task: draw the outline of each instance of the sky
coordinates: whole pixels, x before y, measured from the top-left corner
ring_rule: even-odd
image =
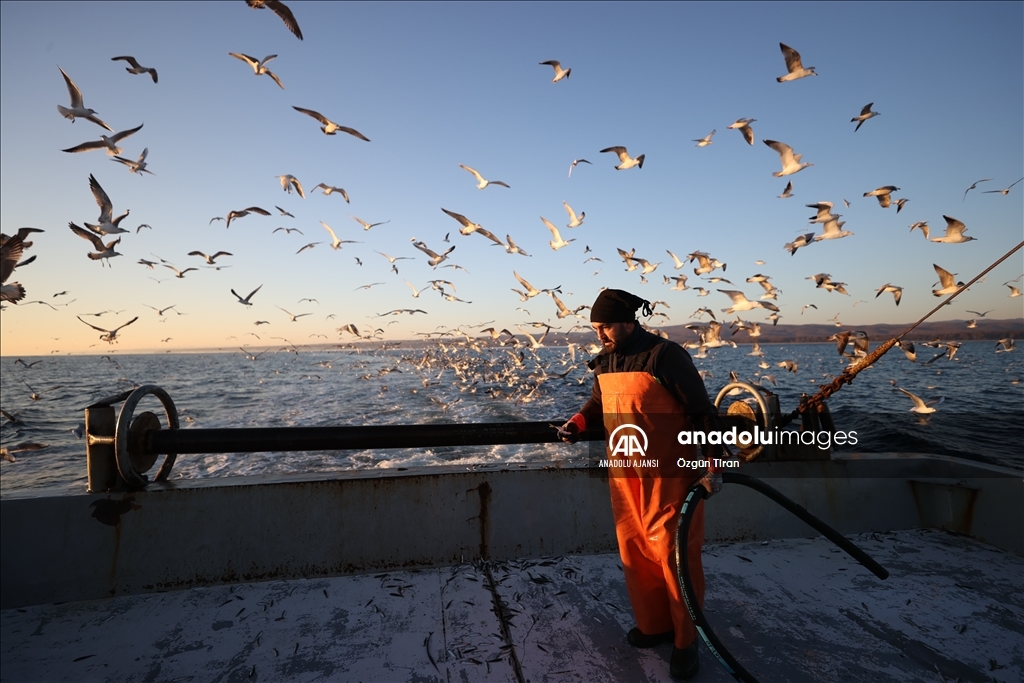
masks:
[[[288,2],[305,36],[300,42],[272,12],[236,3],[1,3],[0,8],[0,216],[5,234],[26,226],[42,229],[25,255],[38,257],[11,276],[28,290],[25,300],[0,312],[0,353],[9,356],[217,348],[353,341],[346,324],[390,341],[458,327],[474,335],[484,326],[510,329],[545,320],[564,332],[589,318],[561,318],[547,294],[521,302],[513,270],[539,289],[560,287],[560,299],[571,309],[591,304],[602,287],[616,287],[667,305],[653,325],[685,325],[698,308],[726,309],[731,301],[717,289],[739,290],[755,300],[764,290],[745,278],[766,274],[776,286],[782,323],[912,323],[937,305],[935,263],[967,282],[1024,239],[1024,182],[998,194],[1024,174],[1024,7],[1019,3],[728,3],[345,4]],[[1004,283],[1024,274],[1024,255],[1019,251],[931,319],[1022,318],[1022,303]],[[145,125],[121,143],[127,158],[148,150],[149,175],[134,174],[99,150],[75,154],[60,151],[106,133],[88,120],[66,121],[55,109],[70,102],[59,66],[76,82],[88,107],[117,131]],[[98,208],[89,190],[90,173],[103,186],[128,229],[109,264],[87,259],[91,244],[72,233],[67,223],[97,222]],[[782,247],[801,233],[822,231],[807,221],[818,201],[832,201],[853,236],[812,244],[791,256]],[[667,249],[680,257],[700,250],[725,263],[727,283],[701,283],[693,262],[676,271]],[[962,244],[931,243],[909,225],[927,220],[933,237],[944,233],[944,214],[962,221],[976,240]],[[478,234],[464,236],[442,207],[465,216],[531,255],[510,254]],[[780,159],[762,140],[784,141],[813,166],[779,179]],[[818,75],[786,83],[780,42],[795,48]],[[321,134],[319,124],[291,107],[309,108],[370,138]],[[283,82],[283,90],[228,53],[276,57],[268,66]],[[643,167],[617,171],[615,155],[599,151],[618,144],[646,157]],[[900,213],[862,194],[888,184],[908,200]],[[617,255],[618,248],[661,265],[644,282]],[[456,248],[436,270],[412,244],[415,238],[437,251]],[[158,70],[159,82],[125,72],[123,54]],[[848,286],[849,297],[819,288],[808,277],[821,272]],[[111,347],[83,321],[110,330],[138,316]],[[460,163],[511,186],[479,189]],[[210,218],[255,205],[271,211],[225,223]],[[570,246],[554,251],[541,216],[556,224]],[[728,125],[741,118],[755,118],[753,146]],[[307,195],[286,194],[276,177],[296,175]],[[853,119],[869,101],[878,113],[855,132]],[[563,201],[586,215],[582,226],[569,229]],[[192,251],[232,253],[208,269]],[[900,305],[875,290],[888,283],[904,287]],[[689,290],[675,292],[662,276],[687,274]],[[343,187],[352,201],[313,190],[318,183]],[[322,221],[351,243],[333,251]],[[427,283],[446,279],[444,290],[462,301],[448,301]],[[555,84],[552,58],[573,72]],[[198,268],[179,280],[165,264]],[[770,312],[756,308],[743,318],[762,322]],[[365,231],[351,216],[385,224]],[[260,286],[248,308],[230,290],[244,296]],[[422,309],[426,313],[381,315],[397,309]],[[695,144],[714,129],[712,145]],[[788,180],[794,196],[779,199]]]

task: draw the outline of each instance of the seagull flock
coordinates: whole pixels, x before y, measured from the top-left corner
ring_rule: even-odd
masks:
[[[512,269],[501,268],[494,262],[488,263],[486,276],[499,281],[507,276],[510,290],[516,294],[520,303],[528,305],[547,300],[548,321],[521,323],[516,334],[504,328],[497,331],[490,321],[474,326],[423,333],[424,338],[434,339],[442,350],[441,355],[432,356],[427,352],[421,357],[419,371],[444,368],[442,357],[455,374],[469,373],[468,359],[455,360],[453,348],[458,347],[465,351],[490,347],[500,347],[507,357],[492,369],[495,376],[502,377],[509,385],[522,387],[515,395],[516,400],[526,400],[544,381],[557,374],[531,367],[533,382],[512,381],[511,376],[521,377],[528,355],[544,345],[545,337],[554,330],[564,334],[587,329],[586,305],[567,305],[562,299],[571,301],[574,294],[564,292],[561,285],[549,281],[559,279],[550,272],[526,274],[528,278],[546,286],[537,288],[518,271],[527,272],[532,257],[504,230],[497,234],[484,226],[488,216],[478,217],[474,211],[437,207],[454,221],[459,236],[453,239],[447,234],[442,241],[432,236],[429,241],[413,237],[395,235],[395,227],[383,228],[391,244],[376,243],[383,249],[370,249],[386,260],[387,265],[362,252],[348,260],[349,267],[357,268],[372,258],[383,273],[386,267],[395,278],[403,280],[414,299],[435,295],[450,305],[471,304],[473,296],[460,293],[452,282],[437,278],[419,286],[400,275],[401,261],[421,259],[432,269],[453,268],[453,273],[468,270],[455,263],[459,239],[487,240],[487,244],[503,248],[494,251],[496,259],[506,258],[501,252],[516,257]],[[728,263],[696,248],[681,259],[672,250],[664,249],[672,261],[661,270],[661,280],[650,278],[673,291],[691,291],[698,297],[711,296],[728,298],[730,305],[719,309],[723,315],[736,315],[736,321],[717,321],[713,307],[701,307],[690,318],[710,316],[709,322],[686,325],[695,335],[686,345],[700,358],[710,348],[737,346],[734,341],[723,338],[723,331],[731,329],[733,335],[743,331],[753,345],[752,355],[764,356],[764,352],[757,343],[763,323],[777,324],[782,317],[781,292],[771,281],[771,276],[759,273],[745,278],[745,282],[763,290],[754,296],[724,277]],[[145,136],[143,123],[117,132],[100,117],[98,112],[86,106],[83,93],[64,69],[58,66],[69,100],[56,106],[60,115],[72,122],[82,119],[104,129],[104,133],[62,151],[71,154],[84,154],[99,150],[133,174],[157,175],[148,167],[150,148],[145,146],[137,156],[125,153],[124,147]],[[123,235],[134,236],[122,225],[131,212],[123,204],[125,197],[118,197],[114,203],[93,172],[88,178],[89,190],[99,209],[99,216],[92,223],[81,219],[68,222],[70,233],[86,241],[91,248],[83,254],[103,266],[121,254]],[[854,232],[844,229],[845,222],[836,210],[839,205],[836,201],[821,200],[805,205],[816,212],[809,219],[809,225],[821,227],[807,230],[781,246],[790,256],[781,256],[790,267],[805,258],[804,249],[819,250],[821,242],[854,238]],[[221,290],[211,285],[208,296],[212,299],[219,297],[229,306],[233,301],[249,309],[256,309],[269,320],[255,320],[256,326],[299,322],[316,314],[315,310],[307,309],[291,313],[292,303],[282,306],[269,300],[266,292],[259,296],[264,284],[259,282],[239,282],[223,285]],[[15,236],[3,236],[2,272],[3,280],[2,300],[15,305],[25,300],[25,288],[17,282],[8,283],[16,268],[29,264],[32,259],[24,260],[23,255],[32,244],[28,238],[37,228],[22,228]],[[575,246],[576,251],[587,241],[586,213],[563,201],[567,222],[560,226],[541,214],[539,220],[551,236],[547,246],[555,252]],[[194,266],[182,267],[158,257],[156,262],[142,257],[137,263],[153,271],[157,266],[172,271],[176,279],[184,279],[188,273],[209,269],[230,268],[234,254],[224,249],[209,248],[205,251],[194,249],[187,252],[187,256],[199,259]],[[785,142],[763,137],[762,143],[779,156],[780,169],[771,173],[774,178],[786,178],[786,184],[778,198],[788,199],[794,196],[794,182],[790,177],[814,167],[813,163],[803,161],[803,155]],[[304,116],[289,115],[304,122],[306,116],[316,121],[325,136],[344,134],[340,139],[370,143],[371,139],[355,128],[337,123],[316,109],[290,104],[291,110]],[[980,239],[965,234],[969,229],[961,220],[945,214],[946,228],[943,235],[933,236],[927,221],[917,221],[910,226],[911,232],[919,228],[927,242],[943,245],[961,245]],[[651,255],[639,255],[631,245],[625,244],[616,250],[624,271],[634,273],[638,278],[638,287],[650,284],[649,278],[663,265]],[[777,77],[775,87],[800,89],[795,81],[819,75],[815,67],[805,67],[800,53],[784,43],[779,44],[786,72]],[[634,157],[625,145],[612,145],[585,151],[589,154],[613,154],[615,161],[606,165],[617,171],[629,171],[642,177],[648,149]],[[489,179],[483,174],[493,170],[481,166],[483,173],[471,165],[459,163],[459,167],[471,176],[477,190],[482,191],[481,197],[497,199],[495,192],[512,197],[517,183]],[[839,354],[853,363],[864,357],[870,348],[866,334],[850,329],[833,336],[839,345]],[[892,184],[885,184],[873,189],[859,189],[865,199],[875,199],[882,210],[894,208],[896,215],[906,208],[910,198],[898,195],[900,188]],[[245,208],[229,210],[210,219],[210,224],[221,221],[228,230],[232,223],[245,218],[246,228],[276,214],[255,204]],[[260,59],[241,52],[227,52],[228,56],[246,63],[255,76],[267,76],[282,91],[286,90],[284,80],[268,68],[268,64],[279,57],[273,53]],[[299,41],[303,39],[297,18],[284,3],[275,1],[245,0],[251,9],[270,9]],[[364,323],[347,321],[336,328],[339,342],[354,337],[359,340],[380,339],[386,330]],[[329,238],[328,242],[310,241],[295,252],[294,257],[325,243],[335,251],[346,251],[346,245],[361,244],[356,240],[344,239],[340,231],[321,220],[320,224]],[[584,66],[578,65],[578,76],[569,83],[573,69],[566,67],[559,60],[545,60],[538,63],[551,69],[553,87],[568,88],[585,76]],[[875,102],[869,102],[850,120],[859,139],[888,120],[882,117],[878,123],[870,120],[881,115],[873,109]],[[936,297],[948,296],[965,286],[954,273],[934,262],[933,266],[939,281],[931,293]],[[849,296],[855,286],[835,280],[829,273],[820,273],[805,278],[814,282],[814,286],[839,296]],[[110,59],[127,65],[124,70],[129,74],[148,76],[154,86],[160,87],[156,68],[144,66],[133,55],[120,55]],[[713,154],[720,146],[741,143],[731,135],[715,141],[717,127],[701,137],[690,138],[702,154]],[[280,187],[279,192],[306,200],[307,193],[298,177],[288,172],[275,175]],[[724,127],[739,132],[748,147],[756,146],[755,118],[743,117]],[[113,344],[119,339],[124,329],[138,320],[139,316],[109,330],[88,322],[79,315],[77,320],[101,334],[99,340]],[[894,305],[899,306],[904,293],[911,294],[896,282],[871,284],[876,298],[892,293]],[[336,195],[349,206],[354,199],[344,187],[325,181],[309,187],[325,196]],[[380,228],[389,224],[390,220],[368,221],[350,214],[368,240],[381,233]],[[430,315],[424,308],[408,308],[400,306],[376,314],[375,319],[404,315]],[[573,158],[569,164],[568,178],[581,171],[580,164],[589,167],[582,175],[600,171],[600,166],[583,158]],[[923,401],[905,390],[899,389],[914,401],[914,411],[920,413],[933,412],[938,401]],[[571,343],[561,366],[568,368],[562,377],[581,364],[575,363],[576,345]],[[950,265],[955,259],[956,248],[936,253],[935,260]],[[175,304],[160,307],[147,305],[163,320],[169,310],[184,316]],[[282,231],[285,236],[272,239],[286,239],[293,231],[302,235],[301,228],[277,227],[266,232],[268,236]],[[998,190],[977,190],[981,193],[1007,196],[1022,179]],[[963,192],[962,204],[969,193],[993,178],[986,178],[973,183]],[[794,373],[799,370],[792,360],[782,360],[775,365]],[[265,205],[276,209],[278,218],[295,216],[268,200]],[[766,315],[761,321],[745,320],[739,315],[755,313]],[[1013,340],[1004,340],[999,347],[1000,353],[1014,349]],[[287,79],[288,54],[278,63]],[[1009,296],[1020,296],[1019,288],[1008,282]],[[912,345],[902,345],[908,359],[914,360]],[[557,327],[563,320],[574,324],[567,332]],[[408,255],[393,256],[386,252],[398,253],[404,246],[409,248]],[[371,282],[357,288],[366,290],[385,283]],[[591,255],[584,263],[606,261],[597,255]],[[659,310],[653,316],[668,320],[669,313]],[[543,335],[523,329],[524,325],[543,330]],[[254,361],[262,354],[252,354],[244,349],[245,356]],[[316,299],[305,299],[299,302],[304,307]],[[805,304],[800,313],[809,308],[818,308],[813,304]],[[432,382],[423,374],[424,388]],[[615,262],[614,255],[604,254],[609,262]],[[592,298],[592,293],[580,293],[586,300]],[[542,227],[520,227],[539,232]],[[532,250],[539,244],[534,233]],[[884,176],[890,172],[881,167],[879,173]],[[622,235],[623,242],[630,240],[627,232]],[[655,302],[662,308],[669,308],[664,302]],[[696,280],[683,271],[690,269]],[[761,368],[771,367],[762,359]],[[143,223],[135,231],[150,227]],[[744,279],[742,274],[735,278],[738,283]],[[451,341],[444,342],[440,337],[451,337]],[[846,348],[852,344],[853,352],[847,353]],[[592,252],[587,245],[582,254]],[[982,240],[985,236],[983,230],[978,228]],[[277,308],[284,316],[271,312]],[[224,230],[210,235],[225,235]],[[844,199],[843,204],[848,208],[851,204]],[[700,238],[696,232],[689,239]],[[822,79],[829,77],[823,69]],[[268,278],[273,276],[272,270],[268,269]],[[892,182],[887,178],[879,178],[884,182]],[[951,360],[955,351],[948,351]],[[865,133],[859,132],[866,123]],[[838,326],[838,315],[833,319]],[[844,119],[838,125],[846,125]]]

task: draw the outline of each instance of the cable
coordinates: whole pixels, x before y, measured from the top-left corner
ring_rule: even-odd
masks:
[[[745,669],[728,651],[715,634],[700,608],[692,583],[688,562],[687,542],[690,523],[697,505],[708,494],[701,482],[696,482],[689,490],[682,506],[676,532],[675,555],[677,574],[687,609],[698,633],[708,648],[725,669],[737,680],[746,683],[758,683],[756,678]],[[751,488],[766,496],[798,517],[827,538],[883,580],[889,576],[888,571],[869,556],[865,552],[828,525],[769,485],[742,473],[722,473],[723,483],[738,484]]]

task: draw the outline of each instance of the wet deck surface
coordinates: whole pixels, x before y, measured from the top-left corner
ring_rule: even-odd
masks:
[[[669,644],[648,651],[631,648],[623,637],[633,623],[616,554],[459,565],[438,569],[299,581],[244,584],[3,611],[0,677],[4,681],[554,681],[668,681]],[[922,530],[851,537],[892,574],[882,582],[824,539],[706,545],[707,614],[717,634],[741,664],[762,681],[992,681],[1024,680],[1024,559],[951,533]],[[701,643],[701,669],[696,681],[732,681]]]

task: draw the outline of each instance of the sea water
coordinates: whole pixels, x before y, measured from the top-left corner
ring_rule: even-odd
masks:
[[[12,453],[16,461],[0,463],[0,493],[48,488],[84,491],[86,480],[85,442],[72,432],[83,422],[85,406],[144,383],[166,389],[178,408],[183,429],[208,428],[430,424],[548,420],[557,425],[572,415],[589,397],[593,382],[581,349],[541,348],[534,353],[508,348],[430,347],[292,352],[273,349],[255,358],[242,352],[50,357],[0,360],[2,407],[19,421],[2,420],[1,445],[13,450],[21,443],[45,444],[45,448]],[[857,445],[836,448],[840,451],[934,453],[984,461],[1024,470],[1024,352],[997,353],[993,342],[964,342],[952,360],[944,357],[925,363],[941,351],[918,346],[918,363],[912,363],[896,348],[831,397],[829,404],[837,429],[858,432]],[[539,462],[585,457],[584,445],[553,444],[315,452],[198,455],[179,455],[171,476],[174,480],[273,473],[331,472],[355,469]],[[766,369],[757,367],[762,358],[748,356],[749,346],[708,350],[706,358],[695,358],[713,400],[734,370],[742,381],[759,382],[777,394],[784,413],[796,408],[802,394],[812,395],[847,365],[833,344],[764,345]],[[899,386],[926,400],[943,398],[929,417],[910,412],[913,403],[895,387]],[[147,396],[136,411],[151,410],[166,424],[158,400]],[[797,363],[795,374],[777,365],[786,359]]]

